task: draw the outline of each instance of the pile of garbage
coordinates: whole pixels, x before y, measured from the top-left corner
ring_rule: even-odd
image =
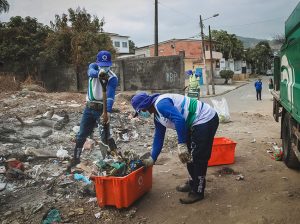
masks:
[[[141,156],[137,154],[134,150],[127,150],[123,152],[111,152],[107,154],[104,158],[99,158],[91,162],[91,160],[87,160],[77,165],[72,171],[72,173],[76,173],[85,172],[86,176],[112,176],[121,177],[126,176],[132,172],[143,166],[142,160],[150,156],[149,152]]]

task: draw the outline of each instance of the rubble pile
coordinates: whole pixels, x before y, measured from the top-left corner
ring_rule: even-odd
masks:
[[[130,105],[130,96],[117,97],[111,119],[111,129],[118,148],[117,153],[103,156],[103,146],[100,141],[98,127],[95,127],[93,134],[86,141],[81,158],[81,163],[74,168],[71,173],[66,172],[70,160],[73,154],[74,140],[78,131],[85,100],[85,94],[71,93],[47,93],[24,90],[19,92],[0,93],[0,215],[0,223],[41,223],[41,220],[57,215],[59,210],[61,220],[65,221],[79,220],[84,217],[81,221],[83,223],[87,220],[112,220],[126,220],[132,217],[127,210],[110,216],[114,211],[99,210],[97,203],[94,200],[94,206],[91,211],[91,204],[86,202],[95,197],[94,185],[89,179],[90,175],[115,176],[124,176],[141,167],[142,155],[151,150],[154,127],[152,121],[133,117],[133,112]],[[165,150],[173,149],[173,139],[165,139],[166,146]],[[74,209],[83,207],[83,213]]]

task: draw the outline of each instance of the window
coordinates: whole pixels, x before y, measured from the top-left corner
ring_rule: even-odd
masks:
[[[123,48],[127,48],[127,42],[122,42],[122,46]]]
[[[209,50],[208,45],[205,45],[205,50],[208,51]]]
[[[120,42],[119,41],[115,41],[114,43],[115,47],[120,47]]]

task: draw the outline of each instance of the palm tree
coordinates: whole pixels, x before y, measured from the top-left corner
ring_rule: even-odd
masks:
[[[7,0],[0,0],[0,13],[4,12],[8,12],[9,10],[9,4]]]

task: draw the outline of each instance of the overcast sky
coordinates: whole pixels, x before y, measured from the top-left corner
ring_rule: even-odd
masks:
[[[199,15],[201,14],[203,18],[207,18],[216,13],[221,14],[217,17],[204,21],[205,26],[211,25],[211,29],[223,29],[240,36],[259,38],[270,39],[276,35],[284,33],[284,23],[299,1],[297,0],[191,0],[159,0],[159,41],[162,41],[174,38],[186,38],[194,36],[199,33]],[[112,32],[130,36],[130,39],[134,41],[138,47],[145,45],[152,44],[154,40],[154,0],[8,0],[10,7],[9,13],[4,13],[0,14],[0,21],[8,21],[10,17],[18,15],[36,17],[38,21],[49,25],[49,22],[54,19],[54,14],[59,14],[66,13],[68,8],[84,7],[91,15],[96,15],[100,18],[104,17],[106,22],[104,29],[107,32]]]

